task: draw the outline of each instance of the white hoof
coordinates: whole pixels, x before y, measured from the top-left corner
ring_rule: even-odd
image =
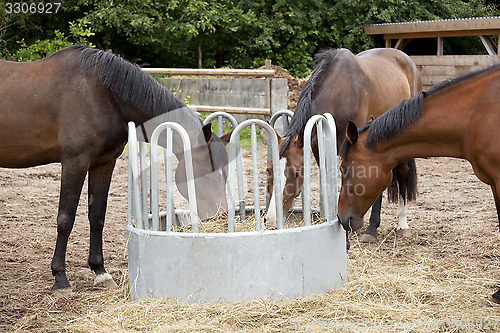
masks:
[[[110,289],[114,289],[119,287],[118,286],[114,281],[112,277],[109,273],[103,273],[97,275],[94,281],[94,286],[103,287]]]
[[[396,232],[396,236],[401,237],[411,237],[412,235],[412,233],[410,229],[398,229]]]

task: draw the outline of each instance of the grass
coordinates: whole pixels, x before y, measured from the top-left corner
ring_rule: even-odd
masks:
[[[249,149],[251,145],[251,131],[250,127],[245,127],[240,133],[240,142],[242,149]],[[223,133],[226,134],[233,130],[232,125],[226,120],[224,120],[223,125]],[[257,130],[257,143],[263,143],[264,139],[259,130]],[[212,121],[211,129],[215,133],[217,133],[217,121]],[[201,119],[204,120],[209,114],[207,113],[201,113]]]

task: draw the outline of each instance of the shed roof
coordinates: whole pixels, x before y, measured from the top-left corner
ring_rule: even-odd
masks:
[[[466,18],[458,19],[453,19],[426,21],[405,22],[399,23],[392,23],[365,25],[365,34],[372,35],[382,34],[385,39],[418,38],[441,37],[473,36],[482,35],[500,35],[500,17],[495,17]]]

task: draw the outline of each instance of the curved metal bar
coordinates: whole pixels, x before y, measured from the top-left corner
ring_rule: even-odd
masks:
[[[158,181],[158,140],[162,131],[168,128],[175,130],[181,137],[183,143],[187,182],[188,193],[188,197],[191,213],[191,221],[192,227],[195,232],[198,232],[198,223],[197,208],[192,160],[191,147],[191,143],[188,135],[185,129],[180,124],[171,122],[159,124],[153,132],[150,140],[151,144],[151,205],[153,225],[153,230],[159,230],[159,204]],[[168,204],[170,200],[167,198],[167,207],[173,209],[172,205]],[[167,216],[174,216],[172,211],[167,211]],[[172,144],[172,140],[167,143],[167,150]]]
[[[230,114],[226,112],[215,112],[213,113],[212,113],[206,117],[203,123],[205,125],[209,123],[215,119],[221,118],[219,117],[225,118],[229,121],[230,121],[233,127],[234,128],[238,126],[238,122],[236,121],[235,117]],[[218,136],[221,136],[221,134],[217,133]]]
[[[325,120],[319,121],[316,122],[317,131],[317,135],[319,155],[319,159],[320,185],[320,205],[323,216],[327,216],[329,209],[329,201],[328,187],[326,175],[326,158],[325,151],[326,147],[324,147],[325,143],[325,140],[323,128],[323,123],[326,123],[326,117]]]
[[[288,132],[289,121],[288,123],[288,117],[292,117],[293,116],[293,112],[289,110],[280,110],[273,114],[269,121],[269,123],[273,128],[274,129],[276,122],[279,118],[285,116],[286,121],[287,120],[283,129]],[[272,155],[271,147],[272,146],[268,145],[267,152],[267,163],[269,163],[269,161]],[[268,192],[266,190],[266,210],[269,206],[270,196]],[[266,179],[266,186],[268,183],[268,179]]]
[[[243,175],[241,154],[238,154],[237,159],[237,170],[238,190],[239,198],[240,218],[243,220],[245,217],[246,208],[245,210],[245,196]],[[205,125],[217,118],[218,122],[217,125],[217,134],[219,137],[223,135],[222,128],[222,118],[226,118],[231,124],[234,130],[238,125],[238,123],[234,116],[226,112],[214,112],[205,119],[203,123]],[[240,146],[240,141],[239,138],[236,144],[239,152]]]
[[[128,132],[129,154],[129,170],[131,170],[132,181],[129,184],[133,185],[131,190],[133,197],[132,199],[131,216],[133,215],[137,228],[143,229],[143,222],[140,191],[141,185],[139,167],[138,155],[137,138],[136,127],[134,122],[128,122]]]
[[[139,158],[140,172],[141,186],[140,191],[142,199],[142,212],[143,224],[144,228],[150,227],[148,217],[148,206],[147,183],[147,167],[146,158],[147,146],[146,142],[141,141],[139,144]]]
[[[284,116],[290,117],[290,119],[293,115],[293,112],[289,110],[282,110],[278,111],[272,115],[269,121],[269,123],[274,129],[276,121],[281,117]],[[285,131],[289,129],[288,128],[284,128]],[[286,119],[288,119],[287,117]]]
[[[336,135],[335,122],[333,118],[329,113],[324,115],[316,115],[310,118],[306,125],[304,133],[304,182],[303,193],[304,199],[303,208],[304,224],[307,226],[311,224],[311,199],[310,195],[311,177],[311,136],[313,127],[318,123],[318,143],[320,151],[319,158],[320,156],[320,183],[322,194],[322,199],[323,216],[329,221],[333,220],[336,216],[338,197],[338,186],[336,182],[337,172],[336,145]],[[331,210],[334,214],[329,214]]]
[[[331,134],[325,138],[327,143],[326,145],[327,151],[326,155],[327,159],[327,178],[328,188],[330,189],[329,193],[333,196],[331,199],[331,207],[333,207],[333,214],[330,218],[331,220],[335,219],[337,215],[338,197],[338,176],[337,155],[336,124],[334,118],[330,113],[324,114],[324,115],[327,120],[329,130]]]
[[[264,128],[268,133],[268,144],[271,144],[274,148],[272,150],[274,178],[279,179],[280,172],[277,135],[274,130],[269,124],[262,120],[256,119],[251,119],[243,122],[234,129],[230,139],[229,154],[230,164],[229,162],[228,185],[228,232],[234,232],[235,214],[235,191],[236,163],[236,156],[240,153],[235,144],[236,140],[239,140],[239,134],[243,128],[253,125],[257,125]],[[277,211],[277,223],[278,229],[283,229],[284,225],[282,203],[282,195],[281,182],[277,180],[274,184],[274,188]],[[259,211],[255,211],[255,214],[260,216],[260,208]]]

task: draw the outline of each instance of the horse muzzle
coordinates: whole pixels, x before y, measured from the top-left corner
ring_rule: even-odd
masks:
[[[349,215],[341,216],[343,214],[338,214],[338,219],[343,228],[348,232],[351,232],[356,231],[362,227],[364,223],[363,219],[350,214]]]

